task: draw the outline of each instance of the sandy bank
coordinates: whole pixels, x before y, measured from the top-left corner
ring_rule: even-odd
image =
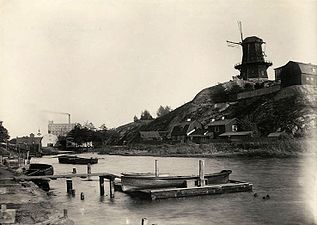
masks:
[[[63,213],[60,208],[56,206],[49,195],[44,191],[39,188],[32,182],[17,182],[10,180],[6,179],[15,175],[14,171],[1,165],[0,166],[0,205],[6,205],[7,209],[16,209],[16,217],[15,224],[31,224],[42,225],[46,224],[55,225],[71,225],[75,223],[69,218],[64,218]],[[0,216],[0,220],[3,219],[1,214]]]

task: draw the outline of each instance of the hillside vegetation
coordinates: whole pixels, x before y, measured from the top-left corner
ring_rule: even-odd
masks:
[[[242,130],[255,130],[259,137],[268,135],[268,134],[277,130],[285,130],[290,136],[297,137],[304,136],[311,128],[316,127],[316,117],[317,107],[316,103],[317,97],[317,87],[306,85],[297,85],[284,88],[279,91],[274,93],[240,100],[236,100],[236,93],[244,91],[235,85],[230,88],[230,82],[224,84],[220,84],[203,90],[196,95],[193,100],[179,107],[171,112],[148,123],[139,123],[141,122],[131,123],[117,128],[120,134],[120,138],[113,141],[118,144],[127,143],[134,143],[138,141],[138,132],[141,130],[169,131],[178,123],[186,121],[186,119],[196,120],[205,125],[209,123],[212,119],[220,119],[223,115],[227,118],[238,118],[241,123]]]

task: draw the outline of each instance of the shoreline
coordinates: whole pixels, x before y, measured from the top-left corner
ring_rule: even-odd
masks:
[[[167,144],[152,145],[148,144],[137,144],[126,146],[106,146],[102,148],[97,148],[87,151],[90,152],[96,152],[101,155],[110,155],[133,156],[142,156],[165,157],[179,157],[210,158],[228,158],[243,157],[247,158],[251,157],[262,158],[281,158],[298,157],[309,154],[316,155],[317,152],[311,150],[315,143],[310,141],[308,144],[306,140],[282,140],[284,141],[270,142],[223,143],[195,144],[192,143],[188,144],[177,144],[173,145]]]
[[[1,205],[4,205],[10,210],[14,209],[16,211],[15,216],[15,224],[30,224],[41,225],[45,224],[56,225],[73,225],[74,223],[70,218],[64,217],[63,213],[57,203],[53,201],[48,192],[46,192],[41,189],[31,181],[19,181],[19,182],[7,179],[18,174],[11,168],[7,167],[3,165],[0,165],[0,189]]]

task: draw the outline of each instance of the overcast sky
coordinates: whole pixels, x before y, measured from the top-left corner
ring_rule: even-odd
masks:
[[[317,64],[317,15],[317,1],[265,1],[161,0],[121,0],[88,1],[84,0],[6,0],[0,0],[0,117],[12,137],[26,135],[39,129],[46,134],[48,121],[67,122],[67,116],[46,112],[51,111],[70,113],[72,122],[90,121],[97,127],[104,123],[109,127],[115,127],[132,121],[134,115],[139,116],[142,110],[148,109],[154,117],[159,105],[168,105],[175,109],[182,104],[191,100],[202,89],[228,80],[239,73],[232,67],[241,60],[241,49],[228,47],[225,40],[240,41],[237,21],[242,20],[244,37],[255,35],[266,41],[266,54],[273,65],[269,70],[270,78],[274,77],[273,68],[281,66],[292,60]]]

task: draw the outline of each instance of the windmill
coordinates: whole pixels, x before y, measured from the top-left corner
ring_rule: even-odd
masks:
[[[238,26],[240,34],[241,42],[236,42],[228,41],[228,40],[226,41],[229,48],[230,47],[239,47],[239,45],[241,45],[243,41],[243,37],[242,26],[242,22],[240,21],[236,22],[238,23]]]
[[[235,42],[226,40],[229,47],[237,47],[242,46],[242,62],[234,66],[234,68],[240,71],[240,77],[245,80],[249,80],[260,81],[268,79],[267,72],[267,68],[273,64],[271,62],[265,61],[264,56],[266,56],[262,49],[262,44],[266,44],[262,39],[255,36],[248,37],[244,39],[242,29],[242,25],[241,21],[238,21],[238,25],[240,34],[241,42]]]

